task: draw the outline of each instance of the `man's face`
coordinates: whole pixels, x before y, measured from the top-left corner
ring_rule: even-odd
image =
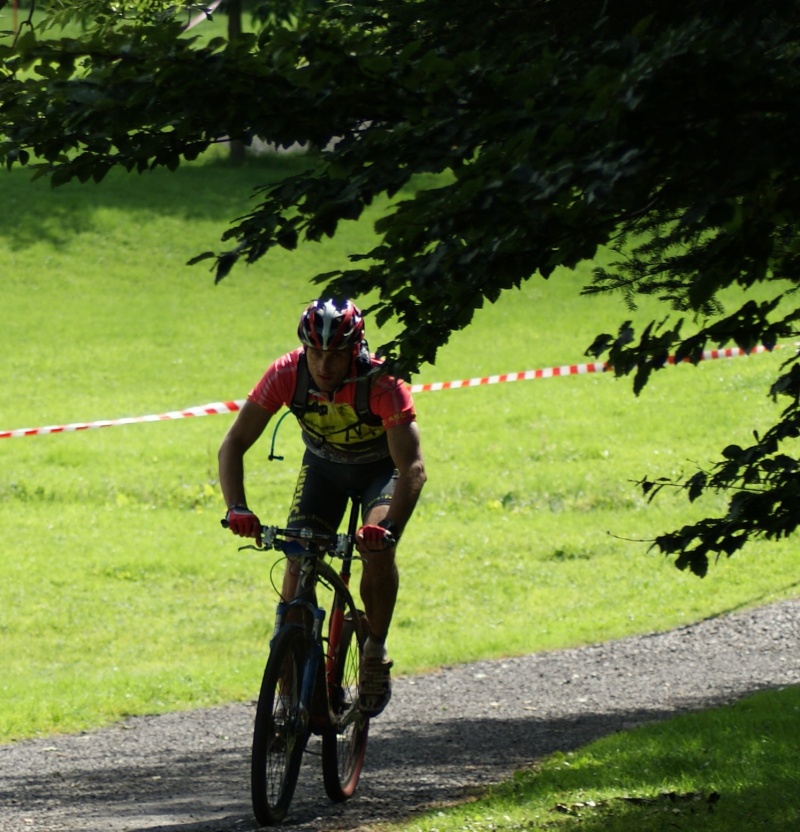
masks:
[[[350,371],[353,355],[352,347],[335,350],[323,350],[307,346],[306,351],[308,369],[315,384],[320,391],[327,393],[331,393],[342,384]]]

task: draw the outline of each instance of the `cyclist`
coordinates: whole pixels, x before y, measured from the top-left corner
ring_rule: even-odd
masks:
[[[332,534],[338,530],[351,490],[361,494],[362,525],[356,535],[356,545],[364,560],[360,590],[367,621],[368,635],[361,664],[360,707],[370,717],[382,712],[391,697],[390,661],[386,644],[399,584],[394,548],[413,512],[426,477],[416,416],[410,392],[404,382],[380,371],[381,361],[368,352],[361,311],[349,300],[320,298],[304,310],[297,329],[302,346],[275,360],[249,394],[219,449],[219,478],[227,509],[226,518],[233,534],[258,538],[261,522],[248,507],[244,487],[244,455],[264,431],[272,416],[283,406],[289,406],[300,423],[305,450],[286,527],[309,527]],[[297,580],[295,568],[288,562],[282,588],[283,598],[292,598]]]

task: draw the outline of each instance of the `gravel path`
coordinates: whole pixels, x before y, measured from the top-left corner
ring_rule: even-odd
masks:
[[[571,750],[595,738],[678,713],[732,701],[759,690],[800,683],[800,598],[708,620],[667,633],[629,638],[583,648],[445,668],[431,675],[397,679],[391,707],[372,724],[366,766],[356,797],[345,805],[332,805],[324,795],[319,757],[307,754],[287,826],[302,832],[357,829],[369,824],[398,820],[420,809],[460,801],[478,788],[504,779],[537,758],[557,750]],[[249,805],[249,746],[254,706],[243,704],[205,710],[133,719],[97,732],[0,746],[0,832],[69,832],[225,832],[256,829]],[[308,751],[318,751],[318,739],[312,739]]]

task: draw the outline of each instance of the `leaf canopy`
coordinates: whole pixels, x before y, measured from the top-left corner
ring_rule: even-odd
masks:
[[[593,259],[600,246],[619,253],[615,263],[596,272],[587,292],[620,292],[633,307],[640,296],[656,296],[679,318],[653,323],[637,335],[626,322],[616,334],[601,334],[588,352],[607,356],[617,375],[632,373],[637,394],[671,354],[697,362],[708,345],[772,346],[795,333],[800,309],[790,301],[798,283],[800,200],[800,108],[800,4],[794,0],[736,4],[720,0],[586,3],[545,0],[364,0],[253,5],[255,31],[229,42],[221,37],[205,43],[186,27],[193,8],[154,0],[51,2],[43,20],[25,19],[17,34],[0,39],[0,157],[6,165],[27,165],[54,182],[100,180],[115,165],[134,171],[176,166],[225,138],[319,148],[308,171],[259,190],[256,205],[223,234],[229,248],[213,255],[220,281],[241,261],[255,262],[272,250],[335,235],[343,221],[358,219],[380,194],[391,197],[391,208],[375,224],[381,240],[372,251],[352,253],[352,267],[319,276],[327,290],[357,298],[373,293],[378,321],[397,316],[401,334],[383,349],[394,367],[408,374],[434,358],[451,333],[469,325],[476,309],[526,280]],[[698,574],[705,574],[711,553],[731,555],[751,536],[779,537],[796,530],[797,460],[780,449],[800,432],[800,370],[792,357],[770,391],[789,400],[780,422],[748,448],[726,448],[716,468],[679,484],[693,500],[706,490],[734,491],[727,514],[658,538],[656,545]],[[748,299],[734,312],[723,311],[718,294],[732,285],[748,289],[766,286],[768,301]],[[699,332],[682,335],[685,316],[702,320]],[[651,495],[665,485],[642,484]]]

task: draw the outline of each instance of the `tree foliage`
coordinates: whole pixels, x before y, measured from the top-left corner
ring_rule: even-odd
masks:
[[[356,0],[348,3],[291,1],[255,8],[256,31],[230,43],[220,38],[205,44],[183,28],[192,9],[154,0],[51,2],[46,20],[0,40],[0,156],[7,165],[27,164],[56,183],[101,179],[114,165],[140,172],[157,166],[174,167],[226,137],[248,141],[257,136],[283,147],[299,142],[324,149],[306,172],[259,190],[254,208],[225,231],[226,250],[197,256],[214,259],[218,281],[239,261],[253,263],[277,248],[334,235],[342,221],[358,219],[378,195],[389,195],[392,207],[376,222],[380,242],[373,250],[353,253],[350,267],[318,277],[331,291],[358,297],[374,292],[377,319],[399,318],[401,334],[383,349],[405,373],[433,360],[452,332],[468,326],[476,309],[523,281],[592,259],[601,245],[618,253],[616,263],[597,271],[587,292],[620,291],[632,306],[640,295],[655,295],[670,308],[670,316],[636,334],[628,324],[597,339],[588,352],[607,356],[617,374],[633,374],[637,394],[670,354],[697,362],[708,345],[770,346],[794,334],[800,311],[792,300],[800,264],[800,157],[795,149],[800,131],[800,5],[794,0],[736,4],[724,0],[568,2],[549,0]],[[788,403],[778,423],[748,447],[728,446],[717,465],[682,482],[641,482],[651,496],[667,484],[685,489],[690,500],[709,490],[731,492],[728,513],[659,537],[655,545],[697,574],[705,574],[710,556],[734,553],[750,536],[780,537],[796,531],[799,486],[792,443],[800,433],[800,368],[791,356],[770,391]],[[718,296],[732,285],[761,291],[735,311],[724,310]],[[84,25],[75,36],[57,27],[77,19]],[[700,322],[691,336],[682,332],[686,317]]]

